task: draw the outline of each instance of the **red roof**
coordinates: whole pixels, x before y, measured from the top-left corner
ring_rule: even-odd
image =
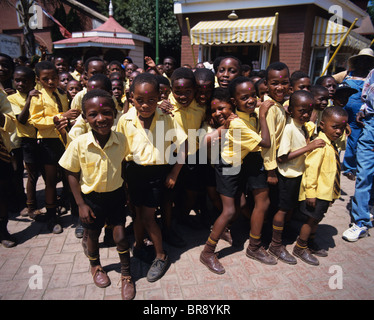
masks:
[[[92,30],[95,31],[113,32],[120,33],[132,33],[126,29],[119,24],[112,16],[110,16],[107,21],[97,28]]]
[[[88,43],[86,42],[99,43],[105,44],[126,45],[130,45],[135,46],[134,40],[125,38],[109,37],[99,37],[95,36],[97,37],[85,37],[73,38],[65,39],[58,41],[57,41],[53,43],[57,45],[60,44],[66,44],[66,45],[71,44]]]

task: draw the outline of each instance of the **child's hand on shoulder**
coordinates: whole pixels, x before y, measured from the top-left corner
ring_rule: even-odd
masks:
[[[262,116],[266,116],[267,113],[270,108],[270,107],[274,105],[274,101],[270,100],[267,100],[265,101],[260,104],[259,115]]]
[[[310,151],[315,150],[313,149],[324,147],[326,143],[325,142],[324,140],[320,139],[316,139],[312,141],[308,144],[308,146],[310,149]]]
[[[174,108],[172,104],[171,104],[169,100],[163,100],[159,105],[158,103],[158,107],[163,113],[172,115],[173,117],[172,111]]]
[[[224,127],[226,129],[228,129],[232,120],[235,120],[233,119],[238,118],[238,115],[234,113],[231,113],[229,117],[225,120]]]
[[[70,109],[61,116],[65,117],[70,120],[71,119],[76,119],[80,114],[81,113],[79,109]]]

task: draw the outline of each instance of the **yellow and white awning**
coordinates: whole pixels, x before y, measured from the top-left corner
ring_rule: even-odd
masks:
[[[271,43],[274,26],[276,20],[274,16],[272,17],[246,19],[240,19],[233,21],[229,20],[207,21],[202,21],[195,25],[191,30],[191,45],[214,45],[233,43],[247,43],[251,42],[256,43]]]
[[[347,32],[349,28],[326,19],[320,17],[316,17],[315,20],[312,39],[312,46],[322,46],[326,47],[333,46],[338,46],[343,38]],[[351,31],[346,40],[344,46],[350,47],[359,50],[370,46],[370,40],[358,34],[353,31]]]

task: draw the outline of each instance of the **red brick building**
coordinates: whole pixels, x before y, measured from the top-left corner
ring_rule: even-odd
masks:
[[[192,65],[196,62],[213,61],[217,56],[228,55],[238,56],[245,63],[252,63],[255,69],[265,69],[269,61],[281,61],[287,64],[292,72],[296,70],[302,70],[310,74],[314,78],[319,75],[326,65],[348,29],[356,18],[358,19],[353,30],[359,27],[367,14],[365,10],[368,1],[345,1],[341,0],[307,1],[279,0],[280,1],[258,0],[245,1],[235,0],[229,2],[217,0],[174,0],[174,11],[182,31],[181,65],[187,63]],[[370,46],[370,40],[352,31],[340,50],[329,70],[334,71],[339,67],[344,67],[348,57],[363,48]],[[270,25],[263,22],[267,19],[256,19],[260,22],[256,25],[255,18],[268,18]],[[234,11],[237,18],[233,20],[228,16]],[[272,54],[269,60],[269,51],[272,46]],[[191,33],[190,38],[187,17],[189,22]],[[253,33],[248,39],[244,39],[249,33]],[[235,29],[234,24],[243,24]],[[278,12],[278,19],[273,19]],[[237,36],[241,31],[243,36]]]

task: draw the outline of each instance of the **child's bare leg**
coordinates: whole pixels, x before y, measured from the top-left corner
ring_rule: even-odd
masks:
[[[255,205],[251,217],[251,226],[249,239],[249,243],[248,247],[246,251],[246,255],[251,258],[266,264],[273,265],[277,263],[275,258],[267,253],[265,249],[261,245],[261,236],[263,225],[265,215],[270,203],[269,196],[269,189],[254,189],[253,193]]]

